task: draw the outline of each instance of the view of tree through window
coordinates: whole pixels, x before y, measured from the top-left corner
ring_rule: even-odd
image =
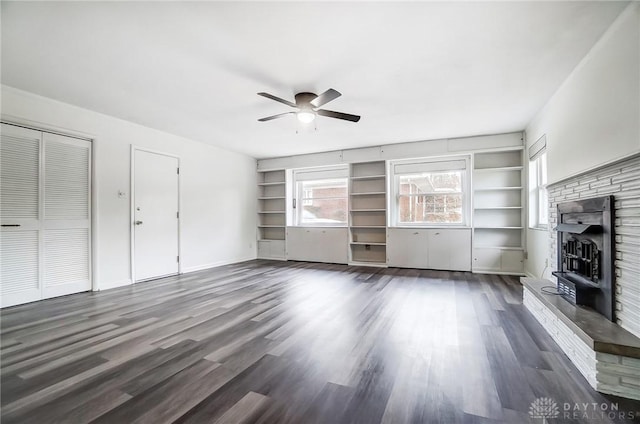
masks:
[[[399,223],[454,223],[458,224],[463,222],[463,201],[462,182],[463,176],[461,171],[450,171],[403,175],[399,175],[399,203]]]
[[[348,196],[347,189],[347,178],[340,178],[340,179],[300,181],[297,188],[298,198],[298,223],[302,225],[346,225],[347,221],[347,200]]]

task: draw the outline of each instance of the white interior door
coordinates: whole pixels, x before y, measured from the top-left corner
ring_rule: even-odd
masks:
[[[91,142],[10,125],[2,124],[1,151],[1,193],[0,214],[2,227],[0,252],[2,256],[0,290],[2,307],[15,305],[51,297],[91,290],[91,261],[90,254],[91,232],[90,222],[91,168]]]
[[[139,281],[175,274],[179,273],[179,214],[179,203],[178,199],[179,187],[179,162],[176,157],[135,149],[134,154],[134,196],[133,200],[134,208],[133,220],[134,244],[134,280]]]

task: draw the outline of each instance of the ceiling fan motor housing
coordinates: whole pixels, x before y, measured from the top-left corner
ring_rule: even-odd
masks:
[[[306,109],[311,109],[313,106],[309,103],[317,97],[317,95],[313,93],[307,92],[300,92],[302,93],[297,93],[295,96],[295,102],[298,107]]]

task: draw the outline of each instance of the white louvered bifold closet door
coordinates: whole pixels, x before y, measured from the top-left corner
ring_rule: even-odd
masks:
[[[90,172],[91,142],[48,133],[43,133],[44,174],[43,267],[43,298],[46,298],[91,290],[90,275]]]
[[[0,302],[2,307],[15,305],[41,299],[84,291],[91,290],[90,247],[90,233],[91,143],[88,141],[2,124],[1,151],[1,204],[2,236],[0,246],[1,259]]]
[[[3,124],[0,139],[0,220],[1,224],[0,245],[1,264],[0,281],[0,298],[1,306],[9,306],[41,299],[40,262],[40,212],[41,208],[40,193],[40,170],[41,132]]]

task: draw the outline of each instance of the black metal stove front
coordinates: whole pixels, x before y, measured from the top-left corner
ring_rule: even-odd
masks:
[[[557,233],[558,253],[557,271],[553,272],[558,281],[558,289],[564,298],[575,304],[591,307],[612,321],[615,321],[615,300],[613,262],[614,258],[614,232],[613,195],[558,204],[558,225],[555,229]]]

